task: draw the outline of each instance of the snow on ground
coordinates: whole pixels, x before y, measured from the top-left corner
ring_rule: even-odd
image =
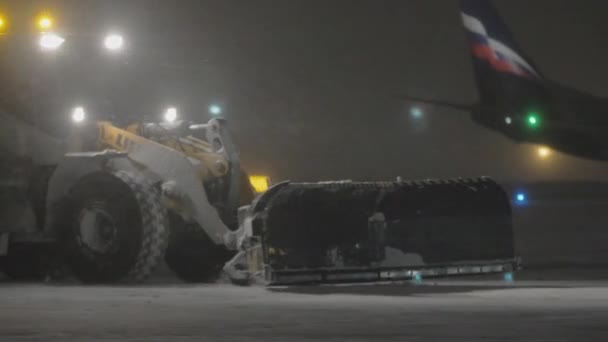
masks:
[[[165,283],[135,287],[99,287],[72,285],[22,285],[10,283],[0,283],[0,341],[60,340],[77,341],[282,341],[308,341],[321,339],[331,341],[464,341],[493,340],[542,341],[607,341],[608,334],[608,281],[544,280],[538,276],[511,285],[492,279],[469,279],[430,281],[421,286],[405,284],[266,288],[223,285],[196,286]]]

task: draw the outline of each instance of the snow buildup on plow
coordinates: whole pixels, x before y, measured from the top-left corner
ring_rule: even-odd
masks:
[[[385,247],[385,259],[378,265],[381,267],[388,267],[386,268],[395,267],[400,267],[405,265],[414,267],[419,266],[424,266],[425,264],[423,259],[421,255],[413,253],[405,253],[397,248]]]

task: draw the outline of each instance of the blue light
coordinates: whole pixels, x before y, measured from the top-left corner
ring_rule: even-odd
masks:
[[[523,193],[518,193],[516,196],[516,200],[521,203],[526,201],[526,195]]]
[[[422,109],[419,107],[418,107],[415,106],[410,109],[410,114],[414,119],[418,119],[422,118],[423,114],[424,114]]]
[[[421,274],[418,272],[414,272],[412,280],[414,284],[421,284],[423,279]]]
[[[503,274],[503,280],[508,283],[513,283],[514,281],[514,276],[512,272],[507,272]]]

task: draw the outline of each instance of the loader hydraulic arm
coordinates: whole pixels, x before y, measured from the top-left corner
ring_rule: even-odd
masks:
[[[137,145],[155,144],[159,143],[179,151],[189,158],[197,170],[202,182],[208,181],[226,175],[229,170],[228,162],[223,155],[214,152],[209,144],[201,140],[191,137],[184,138],[179,136],[165,135],[161,137],[156,141],[135,133],[142,128],[140,125],[134,125],[124,129],[117,127],[110,122],[106,121],[102,121],[97,123],[99,129],[97,145],[99,149],[111,149],[127,152]]]
[[[135,163],[140,172],[148,173],[151,178],[161,183],[163,195],[173,203],[179,203],[179,213],[185,221],[197,223],[216,245],[227,245],[235,249],[235,236],[222,220],[217,209],[209,198],[205,185],[206,181],[221,180],[228,180],[226,207],[235,209],[238,204],[239,174],[238,152],[233,146],[221,120],[214,119],[196,129],[204,132],[206,141],[184,134],[184,131],[174,131],[172,127],[159,124],[139,124],[121,128],[108,121],[99,121],[94,125],[95,132],[80,131],[86,140],[94,137],[97,151],[114,150],[127,153],[128,161],[115,160],[119,168],[128,168],[128,163]],[[75,152],[84,151],[76,149]]]
[[[115,126],[111,123],[106,121],[102,121],[97,123],[99,130],[98,140],[97,142],[100,149],[112,149],[120,151],[126,151],[135,144],[146,144],[151,142],[144,138]]]

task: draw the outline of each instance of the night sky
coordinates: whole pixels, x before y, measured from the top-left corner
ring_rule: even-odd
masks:
[[[78,103],[99,114],[160,119],[163,109],[173,104],[185,117],[199,121],[208,119],[207,107],[214,102],[222,106],[242,153],[244,167],[251,172],[269,174],[274,179],[308,180],[348,179],[365,180],[491,175],[501,180],[522,180],[526,181],[571,179],[608,180],[608,165],[553,153],[548,159],[538,158],[536,146],[518,145],[473,123],[466,114],[422,105],[424,116],[416,121],[409,115],[412,104],[398,100],[392,95],[401,93],[473,103],[477,95],[458,9],[458,1],[435,0],[385,1],[339,1],[285,0],[225,1],[93,0],[32,2],[11,0],[0,3],[6,15],[25,23],[41,9],[49,9],[57,18],[57,28],[69,38],[62,55],[29,57],[22,50],[6,48],[19,43],[19,38],[4,39],[2,70],[12,75],[3,80],[2,105],[39,122],[53,126],[69,121],[69,108]],[[608,2],[600,0],[574,1],[569,0],[503,1],[495,1],[523,47],[547,76],[598,95],[608,96],[608,22]],[[112,29],[125,35],[128,45],[124,55],[109,56],[96,46],[105,32]]]

